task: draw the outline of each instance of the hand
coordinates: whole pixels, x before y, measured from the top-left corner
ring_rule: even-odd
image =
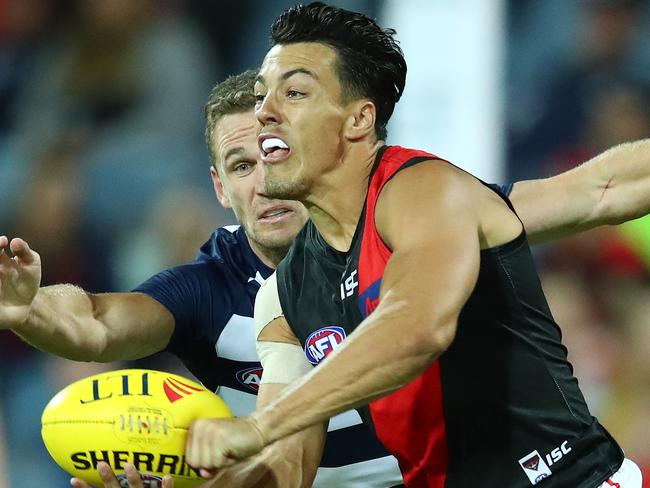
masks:
[[[0,329],[12,328],[21,324],[27,320],[32,302],[39,289],[41,277],[41,263],[39,254],[31,250],[26,242],[19,238],[12,239],[10,243],[6,236],[0,236]],[[13,259],[6,254],[5,249],[9,245],[14,255]]]
[[[123,488],[109,465],[104,462],[98,462],[97,469],[104,484],[104,488]],[[125,473],[127,477],[128,484],[128,488],[143,488],[143,483],[140,475],[133,464],[127,463],[125,466]],[[87,483],[77,478],[72,478],[70,481],[72,488],[92,488]],[[163,476],[162,488],[173,488],[173,480],[169,475]]]
[[[215,473],[210,469],[225,467],[259,452],[266,446],[265,438],[256,421],[250,417],[239,418],[199,419],[193,422],[189,432],[186,450],[186,460],[189,465],[200,469],[201,474],[206,477],[211,477]]]

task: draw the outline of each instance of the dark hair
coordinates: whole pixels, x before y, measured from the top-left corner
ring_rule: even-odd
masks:
[[[213,132],[217,123],[223,116],[252,110],[255,106],[254,85],[258,70],[247,70],[240,74],[232,75],[213,87],[205,106],[204,111],[206,127],[205,130],[205,136],[209,154],[212,161],[216,167],[216,156],[212,143]]]
[[[342,88],[343,102],[366,97],[374,103],[377,110],[376,133],[379,140],[387,137],[386,125],[404,89],[407,67],[402,51],[394,37],[395,29],[383,29],[377,25],[376,21],[363,14],[327,5],[321,2],[315,2],[308,5],[298,5],[283,12],[274,22],[271,29],[271,45],[307,42],[316,42],[326,44],[335,49],[338,56],[336,69]]]

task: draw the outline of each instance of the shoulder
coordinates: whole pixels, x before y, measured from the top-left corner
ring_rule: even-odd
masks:
[[[416,199],[419,201],[426,200],[440,203],[446,201],[456,204],[463,202],[471,201],[484,190],[484,185],[474,176],[449,162],[441,159],[423,157],[417,163],[403,166],[386,182],[379,197],[379,201],[391,200],[393,203],[406,202]],[[478,194],[473,190],[480,189]]]
[[[241,241],[240,234],[245,235],[239,225],[234,225],[230,226],[225,226],[217,229],[212,233],[208,239],[199,249],[196,260],[223,260],[225,255],[227,255],[229,250],[233,248],[241,248]]]
[[[134,289],[134,291],[141,292],[151,296],[158,297],[162,294],[187,301],[188,305],[200,298],[219,298],[226,299],[232,294],[233,284],[231,275],[223,264],[206,261],[196,261],[164,270],[154,275]]]

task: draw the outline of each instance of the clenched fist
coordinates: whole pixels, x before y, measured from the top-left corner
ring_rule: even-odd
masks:
[[[202,474],[205,476],[211,473],[207,470],[228,466],[257,453],[266,446],[266,440],[256,421],[250,417],[243,417],[239,418],[199,419],[192,424],[189,432],[186,451],[186,461],[192,466],[203,470]]]

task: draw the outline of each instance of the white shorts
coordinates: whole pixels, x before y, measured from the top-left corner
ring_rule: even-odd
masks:
[[[608,480],[598,488],[642,488],[642,475],[640,469],[635,463],[628,459],[625,458],[619,470]]]

